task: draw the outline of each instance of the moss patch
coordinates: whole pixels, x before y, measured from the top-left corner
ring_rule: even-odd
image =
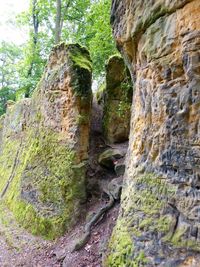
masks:
[[[9,141],[5,143],[3,154],[0,159],[4,164],[1,165],[0,174],[0,192],[2,192],[11,176],[11,172],[15,172],[13,178],[9,185],[4,198],[6,203],[13,212],[18,221],[26,228],[30,230],[33,234],[42,235],[47,238],[51,239],[62,234],[74,221],[78,213],[78,202],[85,199],[84,182],[84,166],[75,166],[75,155],[67,146],[59,142],[59,135],[53,132],[49,132],[37,133],[33,130],[28,137],[22,137],[24,142],[21,144],[21,139]],[[16,159],[18,163],[14,169],[10,167]],[[18,152],[18,159],[15,158]]]
[[[87,69],[90,73],[92,70],[92,64],[90,56],[87,49],[83,47],[78,44],[74,44],[76,45],[67,46],[70,48],[70,56],[72,60],[74,63],[74,65],[83,69]]]
[[[106,266],[118,267],[119,266],[129,266],[126,264],[130,264],[131,262],[130,254],[131,255],[132,255],[134,248],[132,243],[132,239],[127,229],[124,227],[125,228],[120,228],[119,234],[117,237],[113,234],[111,239],[110,242],[111,244],[115,244],[116,245],[115,250],[113,253],[111,253],[106,262]],[[116,231],[119,230],[117,225],[115,229]]]
[[[92,62],[89,53],[86,48],[80,46],[80,45],[76,44],[68,46],[69,54],[69,58],[71,59],[72,71],[74,73],[72,81],[72,86],[76,95],[79,96],[91,99],[91,86],[92,66]]]
[[[111,238],[108,250],[108,256],[104,266],[107,267],[118,267],[123,266],[127,267],[131,266],[154,266],[152,259],[151,252],[153,248],[155,258],[157,252],[160,257],[165,256],[166,246],[169,246],[170,250],[174,249],[174,253],[178,253],[179,249],[185,248],[199,251],[199,247],[198,240],[192,239],[194,240],[188,239],[188,223],[183,223],[177,227],[177,218],[172,208],[168,203],[168,201],[176,198],[178,187],[174,184],[170,184],[168,180],[151,173],[140,174],[138,173],[130,183],[123,191],[122,196],[121,212]],[[126,252],[124,253],[123,249],[125,240],[128,243]]]
[[[115,229],[115,234],[113,234],[111,239],[110,242],[110,250],[111,248],[110,254],[105,261],[103,265],[103,266],[108,267],[135,267],[144,266],[148,263],[148,259],[147,259],[143,250],[142,249],[139,253],[135,253],[135,250],[134,245],[132,241],[132,235],[129,229],[124,226],[117,224],[116,228]],[[115,243],[115,247],[111,246]],[[111,249],[114,248],[113,250]]]
[[[134,177],[134,181],[132,186],[129,185],[130,190],[125,192],[123,196],[122,207],[123,217],[121,213],[111,239],[109,249],[109,254],[106,266],[112,267],[123,266],[127,267],[130,266],[148,266],[148,258],[145,251],[137,250],[134,248],[138,245],[134,242],[138,237],[142,237],[146,233],[150,232],[159,233],[164,236],[169,232],[172,222],[172,218],[166,214],[164,212],[166,205],[166,198],[174,196],[176,190],[176,186],[169,186],[165,180],[153,174],[145,174]],[[129,238],[129,249],[126,254],[126,258],[123,258],[123,254],[121,247],[123,247],[123,241],[118,237],[122,236],[126,237],[128,234]],[[126,225],[126,234],[124,234],[124,229]]]

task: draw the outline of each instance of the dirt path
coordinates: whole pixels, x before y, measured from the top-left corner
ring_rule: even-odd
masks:
[[[77,225],[71,232],[66,234],[62,237],[53,242],[46,241],[38,237],[33,236],[17,225],[11,213],[6,211],[7,215],[0,222],[0,267],[16,267],[20,266],[29,267],[70,267],[94,267],[101,266],[101,253],[103,253],[107,239],[111,233],[117,217],[119,205],[116,205],[106,216],[100,224],[93,230],[90,241],[88,243],[81,251],[72,253],[70,252],[75,240],[81,236],[84,225],[84,221]],[[91,214],[104,204],[103,201],[98,203],[92,202],[88,204],[88,209]],[[63,264],[62,260],[63,255],[67,256]]]
[[[4,215],[0,217],[0,267],[27,266],[27,257],[33,262],[35,256],[41,253],[41,250],[47,249],[50,245],[50,243],[37,237],[35,237],[30,234],[18,225],[10,212],[2,206],[0,206],[1,211],[0,212]]]
[[[17,266],[31,267],[101,267],[102,255],[105,250],[107,242],[111,234],[117,218],[119,206],[119,202],[115,206],[102,220],[99,224],[94,227],[91,237],[87,245],[81,250],[77,252],[71,253],[71,249],[76,239],[81,237],[83,229],[85,225],[85,219],[82,219],[71,232],[67,233],[62,237],[54,241],[46,241],[41,238],[33,236],[18,225],[10,212],[4,208],[0,206],[1,211],[0,212],[5,214],[5,216],[0,217],[0,267],[19,267]],[[103,196],[98,185],[98,181],[105,181],[112,180],[115,176],[114,172],[103,169],[98,164],[98,155],[108,147],[103,140],[101,130],[101,116],[102,112],[100,107],[94,102],[91,126],[90,146],[89,153],[90,159],[87,174],[88,182],[87,186],[88,190],[88,201],[86,205],[87,214],[92,214],[104,205],[107,201],[106,196]],[[121,144],[116,146],[125,148],[128,144]]]

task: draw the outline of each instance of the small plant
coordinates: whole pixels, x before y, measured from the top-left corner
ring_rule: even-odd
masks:
[[[88,115],[83,115],[79,114],[77,118],[77,124],[82,125],[87,124],[89,120]]]
[[[122,89],[123,89],[122,94],[123,92],[121,99],[121,101],[119,102],[118,111],[117,109],[118,116],[122,118],[126,118],[128,116],[126,115],[130,113],[131,104],[130,93],[131,88],[130,83],[130,81],[129,81],[127,77],[121,85]]]
[[[128,117],[127,116],[128,113],[129,115],[131,105],[129,105],[131,104],[123,101],[120,101],[117,112],[119,117],[124,118]]]

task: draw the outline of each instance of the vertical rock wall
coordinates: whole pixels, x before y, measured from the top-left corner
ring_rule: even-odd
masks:
[[[0,199],[11,209],[18,220],[23,226],[28,228],[35,234],[40,234],[48,238],[53,238],[61,234],[75,222],[80,213],[80,205],[85,199],[85,169],[84,162],[87,158],[91,104],[92,99],[91,82],[91,61],[88,51],[78,45],[69,45],[61,44],[52,50],[50,57],[43,76],[32,98],[23,100],[13,105],[9,106],[2,125],[1,130],[0,169]]]
[[[103,130],[105,138],[111,143],[123,142],[128,140],[129,133],[130,129],[130,118],[132,98],[132,87],[131,83],[130,74],[127,68],[124,63],[124,60],[119,56],[112,56],[109,60],[106,66],[106,88],[104,92],[105,95],[103,117]]]
[[[118,48],[124,57],[129,67],[133,80],[136,84],[136,89],[134,95],[134,105],[132,113],[130,139],[124,188],[122,195],[122,206],[117,225],[110,243],[110,253],[105,266],[179,266],[189,254],[195,254],[200,248],[200,126],[200,0],[181,1],[175,0],[171,1],[165,0],[151,1],[141,0],[113,0],[111,20]]]

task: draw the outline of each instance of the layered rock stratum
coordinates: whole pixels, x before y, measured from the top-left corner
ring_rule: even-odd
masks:
[[[1,202],[8,206],[19,222],[33,233],[42,235],[48,238],[53,238],[60,235],[67,229],[75,223],[77,218],[80,214],[81,203],[85,200],[85,161],[88,157],[89,127],[92,96],[91,85],[92,70],[91,65],[91,60],[88,51],[77,44],[73,45],[60,44],[53,49],[51,53],[43,76],[31,99],[25,99],[14,104],[9,103],[5,117],[1,119],[0,130],[0,194]]]
[[[134,93],[130,135],[124,186],[122,193],[121,211],[109,247],[109,255],[104,266],[183,266],[195,266],[199,266],[196,256],[200,249],[200,112],[200,0],[159,0],[155,1],[139,0],[113,0],[112,7],[111,21],[118,48],[122,54],[130,70],[132,78],[136,88]]]

